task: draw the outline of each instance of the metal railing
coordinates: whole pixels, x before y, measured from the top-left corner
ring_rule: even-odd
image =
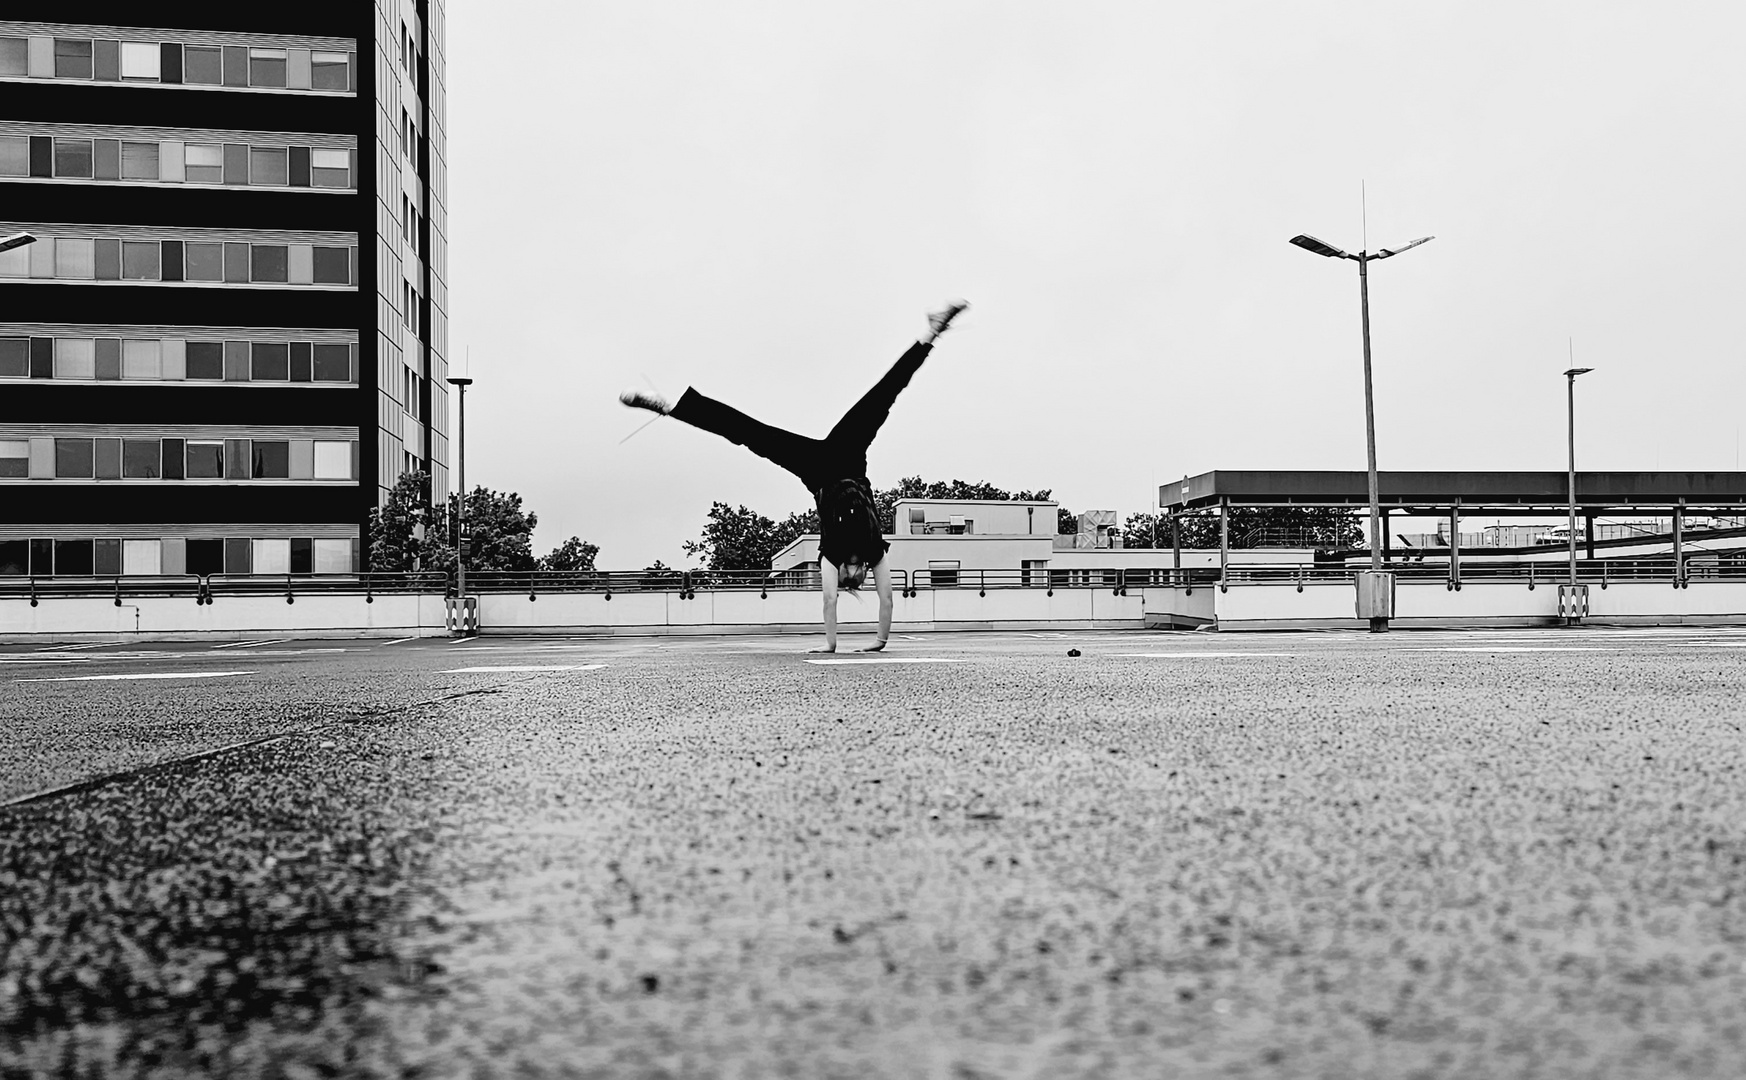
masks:
[[[160,597],[189,597],[202,606],[221,596],[283,595],[289,603],[301,594],[363,593],[369,602],[378,594],[451,592],[452,580],[445,573],[428,571],[411,573],[211,575],[127,575],[40,577],[28,575],[0,575],[0,598],[28,598],[34,607],[43,599],[59,597],[112,597],[118,607],[129,599]]]

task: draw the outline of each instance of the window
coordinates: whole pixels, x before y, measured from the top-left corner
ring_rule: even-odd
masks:
[[[24,478],[29,476],[29,440],[0,440],[0,478]]]
[[[334,441],[316,441],[314,445],[314,479],[352,479],[351,462],[352,444],[348,442]]]
[[[186,478],[194,479],[224,478],[224,443],[220,441],[189,441],[186,445]]]
[[[28,247],[21,246],[0,253],[0,277],[29,277],[30,261],[30,251]]]
[[[348,89],[349,81],[349,61],[346,53],[317,51],[312,53],[312,88],[318,90],[331,90],[344,91]]]
[[[55,274],[56,278],[94,279],[94,242],[89,239],[58,238],[54,241],[55,261]]]
[[[346,344],[318,344],[313,345],[313,379],[318,382],[348,382],[352,381],[351,362],[351,346]]]
[[[222,380],[224,372],[223,355],[223,343],[216,341],[189,341],[186,346],[186,378],[190,380]]]
[[[57,178],[93,178],[93,145],[91,140],[54,138],[54,173]]]
[[[99,538],[94,541],[94,561],[93,570],[96,575],[111,576],[119,575],[121,571],[121,545],[119,539],[111,538]]]
[[[94,479],[94,440],[87,438],[55,438],[55,477],[60,478]]]
[[[185,569],[188,574],[203,576],[223,573],[223,540],[215,538],[196,539],[191,538],[186,541],[185,552]]]
[[[122,477],[127,478],[146,479],[159,478],[160,472],[161,442],[156,439],[138,439],[130,438],[122,440]]]
[[[286,85],[287,54],[285,49],[250,48],[249,53],[249,82],[251,86],[284,88]]]
[[[187,46],[184,50],[184,82],[193,84],[220,85],[222,81],[222,50],[218,47]]]
[[[54,572],[56,576],[73,575],[91,575],[94,571],[94,545],[92,539],[82,540],[54,540]]]
[[[54,342],[53,371],[55,379],[95,379],[95,340],[86,338],[57,338]]]
[[[223,281],[222,244],[214,242],[189,242],[184,245],[185,259],[185,279],[189,281]]]
[[[255,381],[287,381],[289,377],[289,344],[281,342],[275,343],[257,342],[251,346],[251,379]]]
[[[252,445],[252,476],[257,479],[289,479],[289,441],[253,440]]]
[[[162,349],[160,340],[123,340],[122,345],[122,379],[158,380],[162,378]]]
[[[69,39],[55,38],[54,45],[55,78],[64,79],[93,79],[92,41],[88,39]]]
[[[289,182],[288,152],[286,148],[250,147],[249,182],[254,185],[286,186]]]
[[[117,438],[100,438],[95,440],[95,473],[97,479],[119,479],[121,475],[121,440]]]
[[[291,572],[290,561],[290,539],[254,539],[252,543],[252,572],[256,574],[287,574]]]
[[[131,79],[158,81],[161,76],[161,49],[157,43],[122,42],[120,46],[120,71],[122,79],[127,80]]]
[[[160,262],[161,244],[156,241],[123,241],[122,246],[122,278],[129,280],[160,280]]]
[[[955,587],[959,582],[960,560],[930,560],[928,566],[928,582],[933,587]]]
[[[0,37],[0,76],[24,76],[28,74],[28,44],[26,38]]]
[[[23,136],[2,136],[0,140],[0,176],[27,176],[29,172],[28,138]]]
[[[22,576],[29,573],[29,540],[0,540],[0,576]]]
[[[288,282],[288,248],[284,245],[262,245],[258,244],[251,247],[251,261],[250,280],[256,282]]]
[[[216,144],[190,144],[185,147],[185,176],[188,183],[223,183],[223,146]]]
[[[349,267],[350,249],[345,247],[324,247],[318,246],[314,248],[313,263],[313,276],[316,284],[350,284],[351,280]]]
[[[120,177],[126,179],[155,181],[160,179],[160,148],[157,142],[122,142],[121,150]]]
[[[24,337],[8,338],[0,338],[0,377],[29,377],[29,339]]]
[[[162,573],[161,559],[162,545],[160,541],[153,539],[128,539],[122,541],[121,573],[125,575],[157,575]]]
[[[347,539],[326,539],[318,538],[313,540],[312,553],[313,572],[319,574],[344,574],[352,572],[351,541]]]
[[[311,153],[311,185],[315,187],[345,188],[350,186],[349,152],[342,149],[314,149]]]

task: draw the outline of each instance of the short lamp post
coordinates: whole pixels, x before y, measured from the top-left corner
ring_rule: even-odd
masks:
[[[1382,571],[1381,550],[1381,517],[1375,439],[1370,329],[1368,307],[1367,264],[1394,256],[1435,238],[1427,236],[1393,249],[1384,248],[1373,254],[1364,251],[1352,254],[1306,234],[1301,234],[1288,241],[1294,245],[1324,257],[1348,259],[1358,263],[1360,281],[1364,392],[1368,478],[1370,569],[1373,575]],[[1382,632],[1388,629],[1389,614],[1377,614],[1374,608],[1368,617],[1371,632]],[[1391,603],[1383,609],[1391,610]]]
[[[20,232],[0,237],[0,252],[8,251],[37,242],[37,237],[27,232]]]
[[[1574,385],[1576,377],[1591,372],[1593,368],[1573,367],[1563,373],[1567,379],[1568,484],[1568,583],[1573,594],[1578,583],[1577,574],[1576,508],[1576,474],[1574,428]]]
[[[474,381],[469,377],[449,377],[448,383],[459,388],[458,488],[456,549],[457,553],[457,593],[464,606],[466,594],[465,564],[467,553],[467,536],[465,524],[466,500],[467,493],[465,483],[465,398],[467,387]]]

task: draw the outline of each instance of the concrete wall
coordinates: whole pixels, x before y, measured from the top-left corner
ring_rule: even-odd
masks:
[[[197,605],[192,597],[126,597],[118,608],[111,597],[42,597],[34,608],[26,598],[0,598],[0,639],[16,637],[130,636],[138,635],[235,637],[282,634],[304,637],[337,636],[440,636],[446,633],[444,599],[439,595],[377,595],[367,604],[362,594],[300,594],[288,605],[283,594],[216,597],[211,605]]]
[[[1146,590],[1144,622],[1149,627],[1210,625],[1226,630],[1364,626],[1356,617],[1354,586],[1350,583],[1313,583],[1269,582],[1196,587],[1192,592],[1159,588]],[[1396,582],[1394,626],[1545,626],[1559,622],[1557,582],[1540,581],[1530,590],[1525,582],[1467,583],[1453,591],[1442,581]],[[1605,589],[1591,583],[1589,624],[1676,625],[1690,623],[1746,622],[1746,582],[1703,582],[1684,589],[1674,589],[1669,582],[1614,583]]]

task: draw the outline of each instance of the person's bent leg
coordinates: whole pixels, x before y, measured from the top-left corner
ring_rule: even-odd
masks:
[[[799,477],[811,487],[811,474],[816,468],[822,449],[821,441],[796,434],[761,422],[723,403],[688,388],[667,413],[671,417],[703,430],[716,434],[757,454]]]
[[[838,568],[829,559],[820,556],[821,589],[823,608],[823,620],[826,636],[825,646],[809,649],[808,653],[834,653],[836,649],[837,634]]]
[[[886,558],[882,558],[872,568],[878,595],[879,607],[879,627],[876,643],[859,650],[863,652],[878,652],[885,649],[890,637],[892,620],[894,608],[891,572]]]

